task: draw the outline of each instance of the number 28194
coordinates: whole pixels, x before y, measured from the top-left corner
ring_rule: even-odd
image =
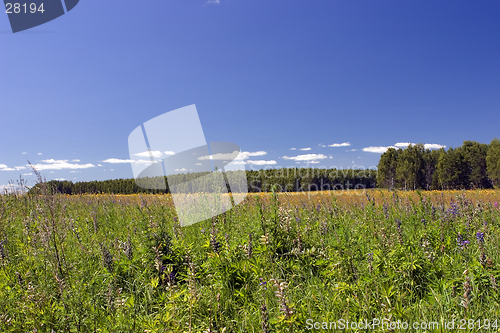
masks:
[[[29,4],[29,5],[26,3],[22,4],[18,3],[6,3],[6,13],[8,14],[12,14],[12,13],[16,14],[21,13],[28,13],[28,12],[33,14],[37,12],[41,12],[42,13],[45,11],[43,7],[43,3],[38,6],[34,3]]]

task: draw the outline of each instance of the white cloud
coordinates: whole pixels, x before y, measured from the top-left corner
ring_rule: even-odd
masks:
[[[249,157],[258,156],[262,156],[267,154],[267,152],[263,151],[251,152],[243,151],[245,152],[240,152],[236,159],[237,160],[245,160],[249,158]],[[219,153],[211,155],[213,160],[228,160],[232,159],[235,155],[234,151],[233,153]],[[197,159],[200,160],[206,160],[210,159],[210,156],[202,156]]]
[[[160,157],[162,156],[162,152],[158,151],[147,151],[143,152],[135,154],[135,156],[144,157],[148,157],[152,156],[156,158]]]
[[[317,164],[321,162],[317,161],[310,161],[307,163],[312,164]]]
[[[345,143],[336,143],[328,145],[328,147],[343,147],[352,145],[348,142],[343,142]]]
[[[314,160],[323,159],[327,158],[327,156],[323,154],[303,154],[305,155],[300,155],[293,157],[283,156],[283,158],[288,160],[303,161],[310,161]]]
[[[361,150],[365,152],[378,153],[382,153],[386,152],[389,148],[396,148],[397,150],[397,147],[393,146],[389,146],[385,147],[381,146],[369,146],[371,147],[366,147]]]
[[[260,151],[252,152],[244,151],[239,153],[239,154],[233,161],[234,155],[235,157],[235,152],[226,154],[220,153],[212,155],[213,160],[226,160],[231,161],[232,164],[244,164],[265,165],[276,164],[276,161],[271,161],[257,160],[255,161],[247,160],[251,157],[258,156],[262,156],[268,153],[264,151]],[[197,159],[201,160],[206,160],[210,158],[210,156],[203,156]]]
[[[296,148],[292,148],[289,150],[296,150]]]
[[[51,170],[74,169],[83,169],[95,167],[94,165],[89,163],[85,164],[76,164],[68,163],[68,160],[60,160],[48,159],[46,160],[42,160],[43,163],[35,164],[32,166],[37,170]]]
[[[55,180],[61,181],[65,181],[67,179],[61,178],[55,178]]]
[[[29,172],[31,173],[25,173],[22,175],[28,176],[33,175],[33,173]]]
[[[28,154],[26,152],[22,152],[21,154]]]
[[[101,164],[97,164],[97,166],[102,167],[102,165]]]
[[[8,167],[7,165],[1,164],[0,165],[0,171],[13,171],[26,169],[26,166],[22,166]]]
[[[220,4],[220,0],[209,0],[205,3],[210,5],[213,4]]]
[[[176,153],[172,151],[165,151],[164,154],[167,155],[173,155]]]
[[[210,158],[211,156],[213,160],[230,160],[234,159],[232,158],[238,155],[235,154],[239,152],[236,151],[232,153],[218,153],[211,155],[207,155],[199,157],[198,160],[210,160]],[[240,157],[238,157],[238,159],[243,159]]]
[[[42,153],[38,153],[37,155],[44,155]]]
[[[405,142],[399,142],[397,143],[393,146],[398,147],[406,147],[410,145],[411,143],[413,146],[413,143]]]
[[[78,159],[73,159],[72,162],[80,162],[80,160]]]
[[[267,154],[267,152],[263,151],[252,152],[248,152],[244,151],[246,152],[241,152],[239,156],[238,155],[238,159],[248,159],[249,157],[258,156],[262,156]]]
[[[432,144],[424,144],[424,147],[427,149],[437,149],[446,148],[446,145]]]
[[[101,161],[103,162],[108,163],[114,163],[112,164],[121,163],[133,163],[134,161],[135,160],[125,159],[110,158],[105,160]],[[100,166],[102,165],[97,165]]]
[[[262,160],[256,160],[252,161],[250,160],[245,162],[248,164],[259,165],[275,165],[277,162],[274,160],[268,160],[270,161]]]
[[[446,148],[446,145],[435,144],[431,144],[427,143],[423,145],[425,149],[437,149]],[[408,147],[411,143],[411,145],[415,145],[415,143],[403,142],[399,142],[394,145],[394,146],[399,147]]]
[[[178,172],[182,172],[189,171],[189,170],[185,168],[180,168],[182,169],[175,169],[174,171]],[[190,170],[192,170],[191,168]]]
[[[312,149],[310,148],[302,148],[299,150],[303,151],[307,151]]]
[[[155,161],[156,162],[151,162],[151,160],[138,160],[124,159],[111,158],[107,159],[102,161],[102,162],[115,164],[122,163],[128,163],[145,164],[158,163]],[[98,164],[98,166],[103,166],[99,164]]]

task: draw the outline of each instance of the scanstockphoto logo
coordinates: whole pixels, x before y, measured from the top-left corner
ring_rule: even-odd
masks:
[[[187,226],[213,217],[230,209],[244,200],[248,190],[245,169],[245,163],[240,155],[241,151],[239,146],[233,143],[225,142],[211,142],[207,144],[195,104],[165,113],[148,121],[134,129],[129,136],[128,141],[131,164],[136,183],[140,188],[163,190],[168,189],[171,194],[181,226]]]
[[[13,33],[23,31],[43,24],[53,20],[63,15],[73,9],[79,2],[79,0],[29,0],[25,1],[11,0],[4,0],[5,8],[5,12],[8,16]]]

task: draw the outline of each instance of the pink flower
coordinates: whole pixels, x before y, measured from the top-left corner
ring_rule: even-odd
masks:
[[[495,208],[498,208],[498,202],[495,202],[494,205]]]

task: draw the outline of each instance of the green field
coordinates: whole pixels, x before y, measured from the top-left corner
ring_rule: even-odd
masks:
[[[211,220],[181,228],[176,220],[174,209],[169,195],[82,195],[0,196],[0,332],[311,332],[312,322],[337,322],[342,319],[354,322],[377,319],[412,323],[437,322],[440,328],[421,329],[420,332],[447,331],[442,325],[453,320],[457,326],[462,319],[474,332],[490,318],[490,331],[498,331],[500,267],[499,235],[500,223],[500,191],[432,192],[392,192],[375,190],[366,192],[301,194],[251,194],[242,205]],[[367,331],[388,331],[388,327],[379,326]]]

